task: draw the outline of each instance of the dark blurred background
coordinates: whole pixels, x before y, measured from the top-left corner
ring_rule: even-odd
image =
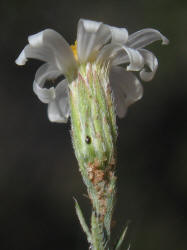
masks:
[[[36,0],[1,0],[0,5],[1,14],[0,19],[0,56],[1,60],[0,75],[0,114],[1,118],[0,127],[0,250],[36,250],[87,249],[86,239],[80,227],[74,211],[73,196],[77,198],[89,221],[90,211],[90,204],[84,195],[86,192],[79,173],[70,138],[70,123],[62,125],[49,123],[46,113],[46,106],[39,101],[32,91],[32,84],[36,69],[41,63],[33,60],[29,61],[25,67],[19,67],[15,65],[14,61],[27,42],[27,37],[46,28],[52,28],[61,33],[71,45],[76,38],[76,29],[79,18],[85,18],[100,21],[115,26],[126,27],[130,33],[146,27],[156,28],[169,38],[170,46],[162,46],[158,41],[149,47],[155,54],[159,61],[159,69],[152,83],[144,83],[144,95],[143,99],[131,107],[125,119],[118,121],[119,134],[118,139],[118,198],[114,217],[116,224],[113,229],[114,240],[121,231],[127,220],[131,221],[128,238],[131,242],[131,250],[187,250],[187,133],[186,129],[187,87],[186,77],[187,53],[187,4],[186,0],[181,1],[163,0],[152,1],[144,0],[137,1],[133,0],[98,0],[92,1]]]

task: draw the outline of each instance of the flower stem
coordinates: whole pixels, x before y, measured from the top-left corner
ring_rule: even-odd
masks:
[[[87,237],[92,238],[87,240],[89,241],[93,250],[100,250],[109,249],[110,240],[111,222],[115,199],[115,186],[116,180],[115,173],[116,151],[116,140],[117,136],[116,119],[113,102],[112,94],[110,88],[107,67],[89,63],[88,64],[80,66],[78,76],[70,85],[70,90],[69,92],[70,98],[72,134],[72,139],[75,152],[79,165],[79,169],[81,173],[83,180],[87,188],[88,194],[92,205],[91,226],[90,234],[87,232]],[[82,214],[76,209],[79,219],[84,231],[87,231]]]

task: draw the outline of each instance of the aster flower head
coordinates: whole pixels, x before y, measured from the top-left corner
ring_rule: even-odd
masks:
[[[35,77],[33,85],[33,89],[35,93],[42,102],[48,104],[48,116],[50,121],[55,122],[67,122],[70,113],[69,96],[69,86],[78,76],[81,65],[99,65],[105,67],[107,64],[107,71],[109,75],[109,81],[113,94],[116,112],[119,117],[124,117],[128,106],[140,99],[143,93],[143,89],[139,79],[146,81],[150,81],[154,76],[158,66],[158,62],[154,54],[143,48],[156,40],[162,40],[162,44],[168,44],[168,39],[155,29],[143,29],[128,36],[128,29],[114,27],[98,22],[88,20],[80,19],[78,23],[77,36],[75,44],[70,46],[60,34],[51,29],[47,29],[36,34],[29,36],[28,40],[29,44],[25,47],[15,62],[19,65],[24,65],[28,58],[38,59],[45,62],[37,71]],[[47,80],[52,80],[57,78],[63,74],[66,78],[59,82],[56,87],[46,88],[45,84]],[[133,74],[133,71],[139,72],[139,78]]]
[[[140,80],[149,81],[153,78],[158,66],[158,62],[154,54],[143,48],[156,40],[162,40],[162,44],[167,44],[168,40],[158,31],[154,29],[144,29],[130,35],[129,36],[126,28],[117,28],[98,22],[80,19],[78,24],[76,44],[70,46],[62,36],[54,30],[48,29],[28,37],[29,44],[23,50],[15,62],[19,65],[24,65],[29,57],[46,62],[37,70],[33,85],[33,89],[35,93],[42,102],[48,104],[48,116],[50,121],[62,123],[67,121],[71,115],[71,136],[75,154],[79,164],[79,168],[84,182],[87,187],[88,195],[92,205],[91,223],[89,229],[77,201],[76,202],[76,211],[82,227],[87,236],[87,239],[90,245],[90,249],[110,249],[111,242],[111,226],[113,210],[115,202],[116,186],[116,141],[117,137],[116,114],[120,117],[124,117],[129,106],[141,98],[143,93],[143,89]],[[56,86],[48,88],[45,85],[46,81],[57,79],[63,75],[65,79],[58,82]],[[120,237],[115,249],[120,249],[125,236],[126,228]],[[138,76],[133,73],[138,72]]]

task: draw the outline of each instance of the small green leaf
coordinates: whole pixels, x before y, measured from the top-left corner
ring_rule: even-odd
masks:
[[[130,243],[127,250],[130,250],[130,245],[131,247]]]
[[[128,223],[127,225],[123,231],[114,249],[115,250],[120,250],[121,248],[125,237],[128,229]],[[130,249],[130,245],[129,244],[128,250]]]
[[[87,239],[89,243],[92,243],[92,239],[91,234],[85,220],[82,212],[78,203],[76,199],[74,197],[75,205],[76,213],[77,215],[83,230],[87,236]]]

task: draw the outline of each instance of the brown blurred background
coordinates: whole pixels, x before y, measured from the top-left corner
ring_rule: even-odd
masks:
[[[74,211],[73,196],[76,196],[88,219],[90,214],[90,208],[88,200],[83,195],[86,191],[82,182],[72,147],[70,136],[70,123],[63,125],[53,124],[48,121],[46,114],[46,106],[39,101],[32,91],[32,84],[35,72],[41,62],[30,60],[25,67],[19,67],[15,65],[14,61],[27,42],[27,37],[46,28],[52,28],[61,33],[72,44],[76,38],[76,28],[79,18],[92,19],[116,26],[126,27],[130,33],[146,27],[156,28],[169,38],[171,44],[164,48],[158,41],[149,47],[159,59],[158,71],[152,83],[144,83],[144,98],[130,108],[126,118],[118,121],[119,134],[118,141],[118,199],[114,217],[117,225],[113,228],[114,240],[129,219],[131,222],[128,238],[131,242],[131,250],[187,250],[187,133],[186,129],[187,87],[186,77],[187,53],[187,0],[180,1],[164,0],[151,1],[147,0],[99,0],[91,1],[37,0],[1,0],[0,5],[0,56],[1,60],[0,75],[0,191],[0,250],[38,250],[87,249],[86,239],[80,227]]]

